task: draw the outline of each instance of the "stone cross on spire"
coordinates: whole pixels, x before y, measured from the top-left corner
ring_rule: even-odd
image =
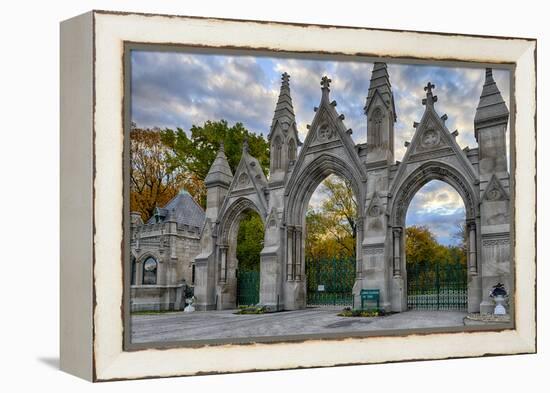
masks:
[[[432,91],[436,86],[430,82],[428,82],[427,86],[423,87],[426,92],[426,98],[422,100],[422,104],[425,105],[432,107],[435,102],[437,102],[437,96],[433,95]]]
[[[330,83],[333,81],[325,75],[325,76],[322,77],[321,81],[321,85],[323,90],[325,89],[329,89]]]
[[[287,72],[284,72],[281,77],[282,81],[282,85],[286,86],[287,87],[289,86],[289,82],[290,76]]]
[[[329,95],[330,89],[329,87],[332,80],[327,76],[326,75],[322,77],[320,84],[321,84],[322,96],[321,100],[324,101],[328,101],[329,99]]]

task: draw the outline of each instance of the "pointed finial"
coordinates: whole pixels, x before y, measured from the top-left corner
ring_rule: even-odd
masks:
[[[493,79],[492,68],[486,68],[486,81],[492,81]]]
[[[225,152],[224,147],[224,141],[221,141],[219,145],[219,152]]]
[[[437,102],[437,96],[434,96],[432,91],[435,87],[435,85],[430,82],[428,82],[427,86],[423,87],[426,92],[426,98],[422,100],[422,104],[424,105],[433,106],[434,103]]]
[[[248,153],[249,151],[248,137],[246,135],[243,141],[243,153]]]
[[[322,77],[321,82],[322,89],[329,89],[330,83],[333,81],[327,76],[326,75]]]

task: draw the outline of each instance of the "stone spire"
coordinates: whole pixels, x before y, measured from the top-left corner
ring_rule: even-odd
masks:
[[[396,115],[392,90],[386,63],[380,62],[375,62],[372,71],[368,93],[364,110],[368,116],[369,109],[376,92],[380,95],[383,101],[390,106],[394,117],[394,122],[396,119]]]
[[[478,129],[483,128],[492,124],[507,123],[509,115],[509,111],[493,78],[492,69],[486,67],[485,80],[474,120],[476,141],[478,138]]]
[[[373,68],[367,97],[364,112],[367,117],[367,165],[373,166],[390,164],[394,162],[394,124],[396,120],[396,116],[394,100],[386,64],[382,62],[375,62]]]
[[[281,77],[282,81],[280,91],[268,137],[268,140],[271,140],[272,135],[275,130],[277,123],[286,124],[287,129],[288,128],[293,125],[295,126],[295,116],[292,101],[289,82],[290,76],[288,73],[284,72]]]
[[[501,175],[507,173],[507,150],[506,133],[509,115],[509,111],[493,78],[492,69],[487,68],[485,74],[485,80],[476,112],[474,122],[475,137],[479,147],[479,172],[482,177],[489,176],[494,173],[501,173]]]
[[[296,160],[297,154],[297,147],[303,145],[299,138],[292,102],[289,83],[290,76],[285,72],[281,76],[282,81],[278,101],[275,108],[274,115],[268,138],[270,145],[270,182],[280,183],[284,178],[285,174],[290,167],[290,163]]]
[[[215,159],[211,166],[207,175],[205,178],[205,184],[207,187],[217,185],[224,185],[228,187],[232,181],[233,175],[227,160],[224,149],[224,145],[222,141],[219,149]]]

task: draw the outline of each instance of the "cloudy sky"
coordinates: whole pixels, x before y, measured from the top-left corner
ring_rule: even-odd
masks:
[[[285,71],[291,75],[290,85],[300,138],[304,140],[307,131],[306,124],[311,123],[314,115],[313,108],[318,105],[321,94],[319,81],[324,74],[331,78],[331,98],[337,100],[339,113],[344,113],[346,126],[353,129],[353,137],[356,143],[366,142],[366,118],[363,113],[373,63],[358,61],[309,60],[288,58],[240,56],[171,52],[133,51],[131,61],[132,120],[140,127],[181,128],[187,130],[194,124],[201,125],[207,120],[226,119],[229,123],[242,122],[250,131],[267,135],[280,88],[280,75]],[[420,120],[424,108],[420,102],[425,95],[423,88],[429,80],[436,85],[435,93],[439,98],[435,109],[441,114],[448,114],[447,126],[451,131],[458,129],[460,133],[457,140],[461,147],[476,147],[473,131],[473,120],[484,78],[484,68],[459,68],[387,63],[396,105],[395,146],[397,160],[401,160],[405,151],[404,142],[411,140],[414,130],[412,123]],[[457,193],[444,183],[433,181],[422,188],[412,201],[407,216],[407,225],[427,225],[435,232],[440,242],[448,244],[453,242],[452,234],[456,225],[464,216],[464,206]],[[509,71],[494,69],[494,76],[505,101],[509,104]],[[319,203],[321,193],[315,193],[311,203]]]

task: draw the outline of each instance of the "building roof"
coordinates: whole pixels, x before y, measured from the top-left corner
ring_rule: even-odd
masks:
[[[180,225],[188,225],[193,227],[202,228],[205,220],[205,212],[186,190],[182,190],[163,207],[156,210],[156,214],[164,221],[170,220],[175,221]],[[153,224],[157,222],[155,215],[148,220],[147,224]]]

